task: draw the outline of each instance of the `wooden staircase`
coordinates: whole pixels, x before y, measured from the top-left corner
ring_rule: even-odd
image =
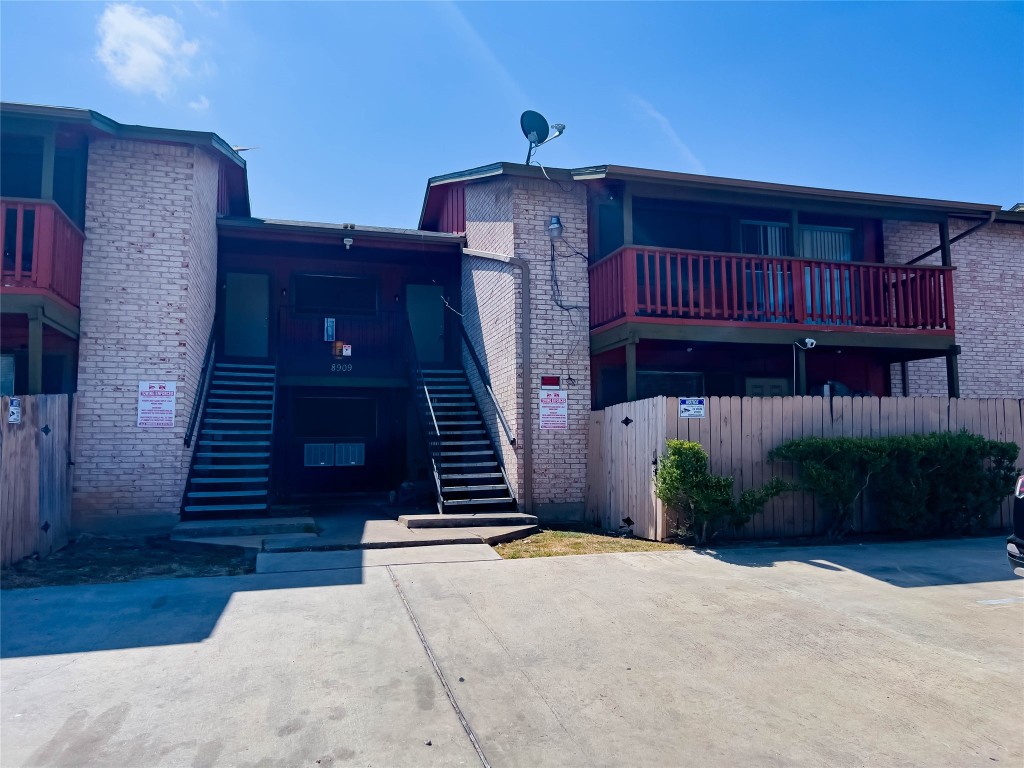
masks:
[[[203,406],[198,439],[193,455],[188,482],[182,505],[182,518],[186,520],[247,515],[266,513],[268,502],[276,389],[276,371],[274,366],[230,363],[215,363],[206,401]]]

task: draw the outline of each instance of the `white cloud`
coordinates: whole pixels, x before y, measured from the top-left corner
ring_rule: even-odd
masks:
[[[189,102],[188,107],[193,110],[199,112],[205,111],[210,105],[209,99],[205,95],[201,95],[199,98]]]
[[[680,137],[668,119],[652,105],[642,98],[634,94],[630,94],[629,98],[636,107],[656,124],[659,129],[675,149],[686,166],[686,170],[705,175],[706,170],[703,164]]]
[[[113,82],[135,93],[152,93],[162,100],[173,91],[176,82],[189,76],[191,62],[199,51],[199,42],[186,39],[185,32],[179,23],[168,16],[156,15],[144,9],[126,4],[110,4],[105,8],[97,27],[99,42],[95,53]]]

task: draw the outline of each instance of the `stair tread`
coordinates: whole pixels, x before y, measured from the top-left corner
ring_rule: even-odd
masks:
[[[226,369],[219,366],[215,367],[215,375],[244,377],[242,376],[263,378],[276,376],[276,374],[272,372],[263,372],[252,370],[242,370],[238,371]]]
[[[499,473],[460,473],[441,475],[441,480],[450,479],[454,480],[471,479],[498,478],[503,476]]]
[[[190,499],[228,499],[236,497],[242,498],[243,497],[247,498],[255,496],[266,496],[266,490],[191,490],[185,495]]]
[[[263,458],[271,456],[270,452],[201,452],[196,455],[200,458]]]
[[[203,429],[200,433],[203,435],[220,434],[229,435],[271,435],[273,430],[231,430]]]
[[[489,505],[493,504],[513,502],[514,498],[510,497],[484,498],[456,499],[457,500],[444,500],[444,505],[461,506],[472,504],[485,504]]]
[[[212,418],[208,418],[204,420],[207,423],[213,423],[226,424],[231,423],[235,424],[254,423],[269,423],[273,420],[269,418],[247,419],[232,419]]]
[[[491,484],[493,485],[450,486],[442,487],[442,493],[451,492],[491,491],[496,490],[502,490],[507,491],[507,486],[503,484]]]
[[[267,503],[260,504],[238,504],[216,505],[187,505],[183,508],[185,512],[220,511],[232,511],[243,510],[248,511],[263,510],[267,509]]]
[[[194,477],[190,479],[192,483],[204,484],[227,483],[255,483],[260,482],[264,483],[269,482],[269,477]]]
[[[275,366],[268,364],[249,364],[225,362],[217,362],[214,367],[215,369],[220,368],[260,369],[271,370],[275,370]]]
[[[216,446],[269,446],[271,441],[220,441],[200,440],[197,444],[201,446],[205,445]]]
[[[214,470],[229,470],[233,471],[244,470],[264,470],[269,469],[269,464],[197,464],[193,466],[197,470],[207,471]]]

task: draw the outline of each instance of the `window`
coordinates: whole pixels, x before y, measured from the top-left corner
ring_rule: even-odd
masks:
[[[790,241],[790,228],[788,223],[764,221],[753,221],[743,220],[741,224],[741,234],[742,240],[741,247],[742,253],[775,257],[789,256],[791,252]]]
[[[327,315],[373,315],[377,313],[378,295],[377,281],[373,278],[350,276],[315,274],[301,274],[294,277],[294,305],[296,313]]]
[[[834,261],[851,261],[853,252],[852,239],[853,232],[852,228],[819,226],[801,226],[799,230],[801,246],[801,255],[806,258]]]

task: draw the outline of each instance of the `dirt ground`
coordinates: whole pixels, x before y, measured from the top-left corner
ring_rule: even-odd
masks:
[[[635,538],[625,538],[597,532],[544,530],[529,537],[497,545],[494,548],[503,559],[510,559],[606,553],[661,551],[681,550],[686,548],[677,544],[656,542]]]
[[[254,561],[239,550],[204,548],[172,541],[166,536],[100,536],[81,534],[64,548],[44,559],[27,558],[0,572],[0,589],[10,589],[130,581],[151,578],[172,578],[239,575],[254,572]]]

